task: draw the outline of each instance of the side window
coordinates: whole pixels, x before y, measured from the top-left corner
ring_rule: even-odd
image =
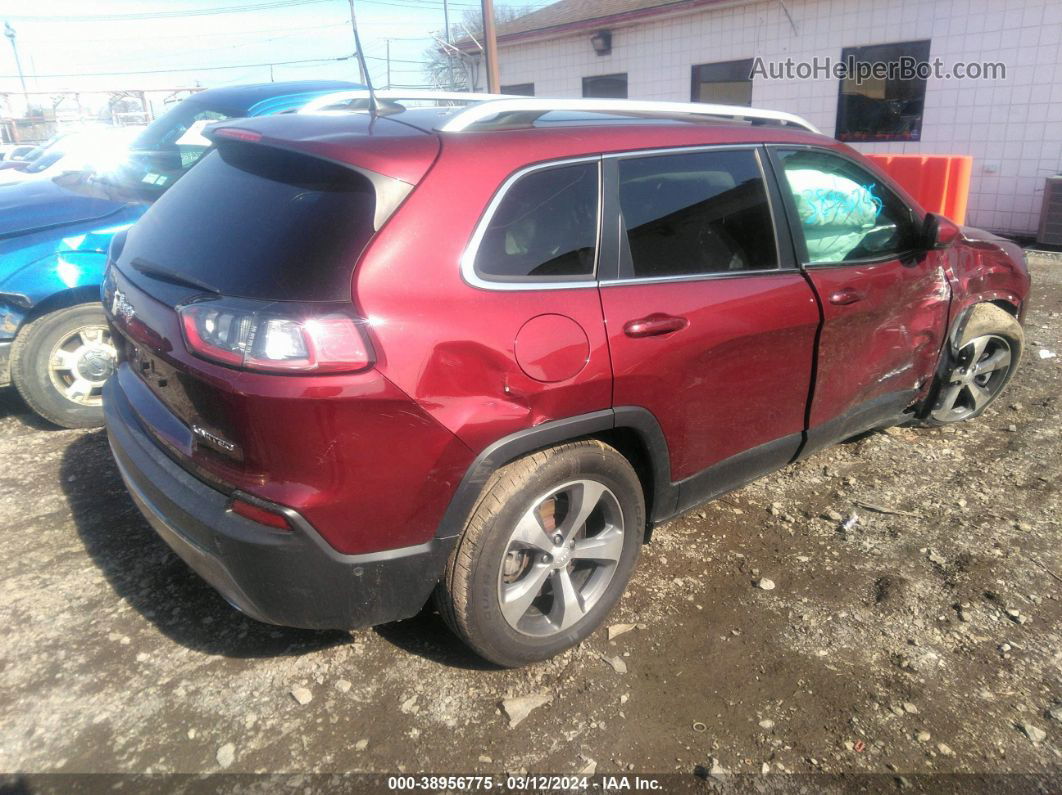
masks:
[[[786,180],[792,194],[807,250],[807,264],[834,263],[883,258],[912,250],[917,246],[918,234],[909,208],[876,177],[850,161],[832,154],[815,150],[784,150],[779,152]]]
[[[630,158],[619,160],[619,198],[629,246],[630,264],[623,267],[626,278],[670,277],[778,268],[778,258],[766,188],[755,152],[747,149]]]
[[[594,271],[598,205],[598,162],[590,162],[537,170],[520,178],[507,190],[485,229],[475,257],[474,266],[478,275],[494,280],[556,280],[590,278]]]

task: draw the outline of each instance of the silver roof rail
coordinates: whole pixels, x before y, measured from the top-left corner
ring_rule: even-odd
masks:
[[[459,103],[469,104],[500,100],[512,99],[513,95],[412,89],[401,90],[397,89],[375,90],[376,99],[384,101],[392,101],[411,100],[421,102],[435,102],[440,104]],[[369,100],[369,91],[364,89],[355,89],[328,93],[315,98],[299,109],[298,113],[303,114],[326,112],[325,109],[333,105],[359,100]],[[350,112],[348,109],[336,112]]]
[[[780,111],[720,104],[614,99],[560,99],[529,97],[494,97],[467,106],[448,119],[438,130],[445,132],[456,132],[466,130],[480,122],[501,114],[527,115],[532,119],[553,111],[580,111],[622,114],[647,114],[692,115],[741,120],[764,121],[799,127],[814,133],[821,133],[816,127],[800,116]]]

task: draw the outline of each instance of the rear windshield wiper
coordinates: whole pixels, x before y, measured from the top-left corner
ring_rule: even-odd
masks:
[[[133,268],[147,276],[174,284],[203,290],[217,294],[221,294],[220,289],[194,278],[136,258],[131,264]]]

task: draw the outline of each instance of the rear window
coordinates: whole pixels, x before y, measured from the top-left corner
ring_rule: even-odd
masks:
[[[558,281],[593,277],[597,231],[598,165],[594,162],[541,169],[521,177],[508,189],[486,227],[475,258],[475,270],[479,275],[495,281],[514,280]]]
[[[352,266],[374,233],[375,192],[370,180],[355,171],[312,157],[253,144],[223,143],[195,166],[173,189],[165,193],[133,228],[124,253],[144,264],[211,287],[224,295],[271,300],[349,301]]]

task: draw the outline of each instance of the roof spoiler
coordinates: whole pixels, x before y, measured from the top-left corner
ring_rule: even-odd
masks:
[[[378,231],[413,189],[414,185],[401,179],[394,177],[348,162],[341,161],[327,157],[310,149],[293,145],[289,142],[268,138],[256,130],[233,127],[227,127],[222,124],[208,129],[207,134],[211,140],[221,139],[245,143],[260,144],[307,157],[323,159],[361,174],[373,185],[376,197],[374,216],[374,231]]]

